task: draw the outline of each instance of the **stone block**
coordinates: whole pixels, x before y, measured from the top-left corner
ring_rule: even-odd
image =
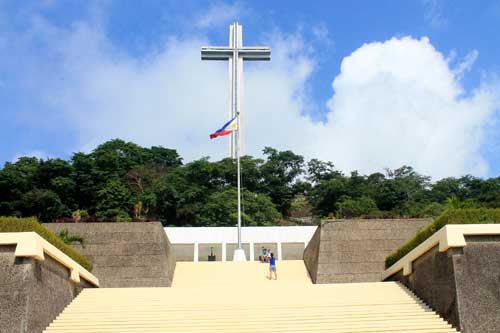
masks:
[[[72,234],[76,234],[83,237],[86,243],[85,249],[76,244],[72,245],[93,263],[94,267],[93,273],[99,278],[101,287],[126,287],[129,281],[130,286],[139,287],[161,286],[166,287],[171,285],[176,262],[175,253],[161,224],[157,222],[147,223],[50,223],[44,225],[55,232],[66,229]],[[139,280],[133,282],[134,277]]]
[[[415,235],[418,230],[430,223],[430,219],[379,219],[375,220],[336,220],[323,222],[316,232],[304,253],[304,260],[312,279],[316,283],[355,282],[371,282],[380,281],[382,273],[385,269],[385,258]]]

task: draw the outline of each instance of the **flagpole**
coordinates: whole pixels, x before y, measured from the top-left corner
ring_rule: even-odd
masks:
[[[237,213],[238,225],[237,229],[238,237],[238,246],[234,253],[233,260],[236,261],[246,261],[246,256],[242,247],[241,234],[241,182],[240,155],[240,117],[238,96],[239,90],[238,82],[239,82],[238,72],[239,68],[238,64],[240,59],[239,59],[238,23],[234,21],[233,28],[233,63],[232,69],[233,73],[232,78],[232,90],[233,114],[236,116],[237,128],[235,132],[235,150],[237,162]]]
[[[238,230],[238,249],[242,249],[241,238],[241,181],[240,158],[240,154],[239,145],[240,135],[239,130],[240,126],[239,121],[239,112],[237,115],[238,130],[236,132],[236,147],[237,169],[237,203],[238,207],[237,208]]]
[[[236,118],[237,124],[235,148],[237,163],[237,205],[238,235],[238,247],[235,252],[233,261],[246,261],[246,257],[242,247],[241,236],[241,181],[240,158],[240,119],[238,95],[239,91],[238,83],[239,79],[238,74],[239,64],[238,43],[239,45],[238,36],[238,23],[235,21],[233,25],[233,43],[234,47],[233,52],[233,68],[232,66],[233,74],[232,78],[233,80],[233,111]]]

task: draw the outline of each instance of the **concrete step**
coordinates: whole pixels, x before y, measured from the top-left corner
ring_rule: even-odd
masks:
[[[178,263],[172,288],[115,288],[85,289],[56,319],[45,332],[186,332],[341,332],[347,333],[378,332],[457,332],[452,327],[403,286],[393,282],[317,285],[312,284],[301,261],[278,263],[278,280],[266,280],[267,265],[256,263]]]

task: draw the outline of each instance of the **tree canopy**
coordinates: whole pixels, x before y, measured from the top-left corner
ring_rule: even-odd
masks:
[[[15,162],[7,162],[0,171],[0,215],[25,217],[34,216],[44,222],[72,220],[83,221],[100,221],[161,220],[165,225],[220,226],[236,225],[236,162],[229,158],[214,162],[205,157],[184,164],[176,150],[162,147],[145,148],[133,143],[116,139],[103,143],[90,153],[74,153],[69,160],[22,157]],[[336,169],[333,161],[307,160],[291,151],[281,151],[266,146],[261,159],[247,156],[241,158],[243,193],[243,225],[272,225],[278,223],[310,223],[313,217],[357,218],[384,217],[436,217],[445,207],[500,207],[500,178],[481,179],[468,175],[457,178],[451,177],[432,182],[430,178],[420,174],[410,166],[363,175],[356,171],[346,174]]]

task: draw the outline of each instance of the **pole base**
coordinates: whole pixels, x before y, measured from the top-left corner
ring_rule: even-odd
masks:
[[[233,257],[233,261],[238,262],[245,262],[246,260],[245,252],[244,249],[235,249]]]

